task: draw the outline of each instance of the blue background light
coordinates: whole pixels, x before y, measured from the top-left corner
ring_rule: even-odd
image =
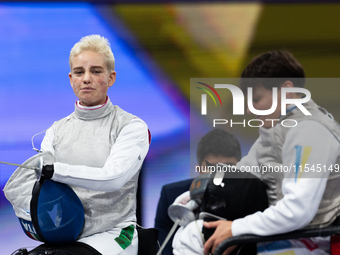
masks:
[[[161,185],[179,179],[186,179],[189,175],[189,171],[182,170],[189,167],[189,153],[188,148],[184,146],[163,159],[159,159],[159,151],[166,151],[165,147],[169,144],[174,143],[174,138],[185,139],[183,135],[177,135],[188,130],[188,121],[186,116],[164,91],[152,71],[145,68],[142,61],[136,58],[112,27],[108,25],[91,4],[79,4],[0,4],[0,115],[1,119],[0,130],[0,161],[20,163],[36,153],[31,148],[30,140],[32,136],[50,127],[53,122],[70,114],[73,110],[76,99],[70,86],[68,76],[69,70],[68,59],[71,48],[81,37],[91,34],[99,34],[109,39],[116,61],[117,80],[113,87],[109,89],[109,95],[113,103],[143,119],[148,125],[153,137],[153,142],[150,148],[149,156],[151,159],[145,168],[143,179],[147,180],[142,191],[145,211],[143,221],[147,227],[152,227]],[[2,254],[11,254],[16,248],[37,246],[39,243],[29,240],[21,230],[10,204],[1,193],[0,206],[0,245]],[[2,189],[16,167],[0,165],[0,185]],[[35,146],[39,149],[43,134],[35,137]],[[175,154],[180,155],[178,159]]]

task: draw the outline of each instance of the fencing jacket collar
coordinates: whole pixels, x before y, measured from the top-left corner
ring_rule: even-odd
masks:
[[[83,107],[79,105],[79,102],[76,102],[75,107],[75,114],[77,118],[85,120],[97,119],[105,117],[113,111],[113,105],[112,105],[110,100],[108,96],[106,102],[102,105],[101,105],[94,107]]]

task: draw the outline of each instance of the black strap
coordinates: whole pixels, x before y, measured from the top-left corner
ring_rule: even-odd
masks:
[[[46,242],[46,240],[42,234],[42,233],[39,226],[38,219],[37,207],[39,198],[39,194],[42,186],[45,180],[44,178],[43,178],[38,181],[36,181],[32,191],[32,198],[30,204],[30,208],[32,223],[36,232],[39,237],[41,241]]]
[[[70,244],[64,245],[57,245],[43,244],[37,247],[28,253],[28,255],[102,255],[102,254],[92,247],[84,243],[79,242],[75,242]]]
[[[51,179],[53,177],[54,171],[54,166],[53,164],[51,165],[47,165],[43,166],[42,171],[42,175],[47,179]]]

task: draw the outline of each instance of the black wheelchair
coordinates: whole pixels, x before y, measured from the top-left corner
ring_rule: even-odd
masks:
[[[268,236],[244,235],[229,238],[221,242],[216,249],[214,255],[222,255],[225,250],[230,247],[235,245],[248,244],[252,244],[262,242],[269,242],[283,240],[304,238],[321,237],[333,236],[340,235],[340,218],[338,217],[332,224],[332,225],[324,228],[306,229],[298,230],[283,234]]]
[[[137,228],[138,238],[139,239],[138,246],[138,255],[156,255],[157,251],[158,230],[154,228],[145,229],[139,228]],[[13,255],[77,255],[81,254],[83,255],[87,254],[91,254],[91,252],[87,250],[83,251],[78,250],[82,248],[80,245],[79,247],[69,248],[67,248],[67,251],[61,251],[57,249],[55,250],[51,249],[49,252],[48,250],[40,251],[35,249],[32,251],[28,252],[27,249],[20,249],[14,252]],[[89,252],[90,253],[83,253],[85,252]]]

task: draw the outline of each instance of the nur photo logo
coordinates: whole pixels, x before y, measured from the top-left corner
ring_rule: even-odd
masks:
[[[254,101],[254,91],[253,87],[247,87],[246,91],[242,91],[238,86],[231,84],[214,83],[210,82],[211,86],[205,82],[200,82],[196,81],[196,97],[199,96],[201,100],[200,105],[201,115],[208,115],[214,111],[217,111],[215,107],[211,108],[211,103],[209,107],[208,100],[212,100],[215,106],[219,106],[215,98],[219,99],[220,106],[227,105],[228,102],[222,102],[222,98],[228,98],[229,101],[231,96],[222,97],[227,93],[231,94],[232,102],[232,115],[235,116],[245,115],[245,107],[247,107],[247,112],[252,114],[257,118],[246,121],[246,120],[236,122],[232,119],[218,118],[214,118],[212,126],[230,124],[231,127],[238,125],[253,127],[260,127],[264,125],[264,121],[271,122],[273,127],[281,118],[273,118],[269,117],[275,112],[279,110],[281,117],[286,115],[291,110],[297,108],[306,116],[312,114],[305,108],[304,104],[311,100],[311,94],[309,90],[301,87],[282,87],[279,86],[270,88],[271,96],[271,106],[266,109],[256,109]],[[289,119],[285,118],[280,122],[283,127],[293,127],[297,126],[297,121],[293,119]],[[291,98],[287,96],[292,94],[298,94],[303,96],[296,98]],[[197,88],[197,84],[203,85]],[[266,120],[263,116],[269,116]]]

